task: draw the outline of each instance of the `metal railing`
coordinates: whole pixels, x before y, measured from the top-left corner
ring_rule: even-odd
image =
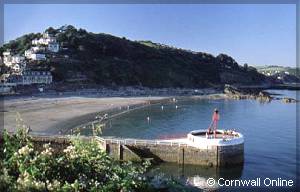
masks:
[[[114,144],[129,145],[157,145],[174,146],[187,146],[189,145],[185,142],[176,141],[168,140],[153,140],[139,139],[121,138],[112,138],[96,137],[96,139],[102,142],[110,143]]]

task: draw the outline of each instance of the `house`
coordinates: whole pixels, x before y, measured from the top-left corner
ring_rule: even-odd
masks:
[[[38,84],[48,84],[52,83],[52,77],[51,72],[47,71],[24,71],[22,75],[22,81],[23,85]]]
[[[12,67],[12,68],[15,72],[19,72],[21,69],[20,64],[14,64]]]
[[[9,51],[5,51],[7,52],[3,52],[3,62],[6,66],[10,67],[15,64],[18,64],[23,62],[25,58],[23,56],[17,55],[11,55],[13,54]]]
[[[11,83],[0,83],[0,94],[7,94],[12,93],[13,89],[16,85],[17,84]]]
[[[15,74],[19,74],[23,71],[25,70],[26,66],[26,62],[20,62],[22,63],[18,63],[12,64],[11,68],[14,75]]]
[[[38,61],[46,60],[46,58],[45,54],[38,53],[35,53],[31,54],[31,55],[30,59]]]
[[[6,57],[11,55],[11,52],[9,51],[5,51],[4,53],[3,51],[3,56]]]
[[[41,51],[45,51],[45,48],[40,46],[36,46],[31,48],[34,53],[41,52]]]
[[[33,39],[32,42],[33,45],[38,45],[39,43],[39,39]]]
[[[24,51],[26,52],[24,54],[26,58],[30,59],[32,54],[34,53],[32,49],[32,48]]]
[[[43,37],[44,39],[48,39],[52,42],[57,40],[56,39],[54,35],[50,33],[46,32],[43,33]]]
[[[22,84],[22,75],[18,74],[11,74],[7,77],[6,82],[7,83],[12,83],[18,85],[18,84]]]
[[[11,57],[11,63],[13,64],[17,64],[21,63],[26,59],[22,56],[18,55],[15,55]]]
[[[7,52],[3,52],[3,62],[7,67],[8,65],[8,67],[12,65],[12,56],[10,51],[5,51]]]
[[[32,44],[35,45],[48,45],[50,43],[56,43],[56,38],[50,34],[48,33],[44,33],[42,37],[43,38],[37,39],[32,40]]]
[[[41,39],[36,39],[32,40],[32,44],[35,45],[43,45],[47,43],[43,38],[39,38]]]
[[[48,50],[51,52],[55,52],[56,54],[59,50],[59,44],[55,42],[52,42],[48,44]]]
[[[24,54],[27,59],[32,59],[32,54],[35,54],[36,53],[45,51],[45,48],[44,47],[36,46],[34,47],[33,47],[25,51],[25,54]]]
[[[10,74],[6,73],[7,74],[2,74],[0,77],[0,82],[2,83],[7,82],[8,77],[9,79]]]

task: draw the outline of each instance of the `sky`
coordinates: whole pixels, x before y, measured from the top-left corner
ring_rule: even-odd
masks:
[[[241,65],[245,63],[256,66],[263,65],[278,65],[296,67],[296,6],[291,4],[278,5],[272,4],[265,5],[263,4],[191,4],[182,5],[176,4],[166,4],[162,5],[156,4],[123,4],[116,5],[100,4],[4,4],[4,41],[7,42],[28,33],[35,32],[42,32],[50,26],[57,28],[65,24],[72,25],[78,28],[82,28],[95,33],[105,33],[133,40],[150,40],[155,42],[195,51],[207,52],[216,56],[222,52],[231,56]]]

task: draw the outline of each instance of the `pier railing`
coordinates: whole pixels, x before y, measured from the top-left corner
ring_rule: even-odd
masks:
[[[141,139],[117,138],[110,138],[100,137],[96,137],[98,141],[102,142],[118,144],[123,145],[161,145],[174,146],[178,146],[178,147],[183,146],[187,146],[189,145],[185,142],[179,141],[173,140],[175,141],[169,140],[151,140]]]

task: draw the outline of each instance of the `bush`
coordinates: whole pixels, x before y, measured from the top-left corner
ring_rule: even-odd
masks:
[[[3,140],[3,145],[1,145],[0,182],[0,191],[104,191],[149,191],[150,189],[144,174],[148,166],[148,162],[141,165],[134,165],[131,163],[120,163],[110,158],[105,152],[101,151],[99,144],[95,140],[87,141],[83,141],[76,137],[73,138],[70,145],[60,152],[56,152],[49,144],[45,144],[40,151],[35,150],[34,146],[26,128],[18,130],[15,134],[10,135],[5,130],[2,136]]]

